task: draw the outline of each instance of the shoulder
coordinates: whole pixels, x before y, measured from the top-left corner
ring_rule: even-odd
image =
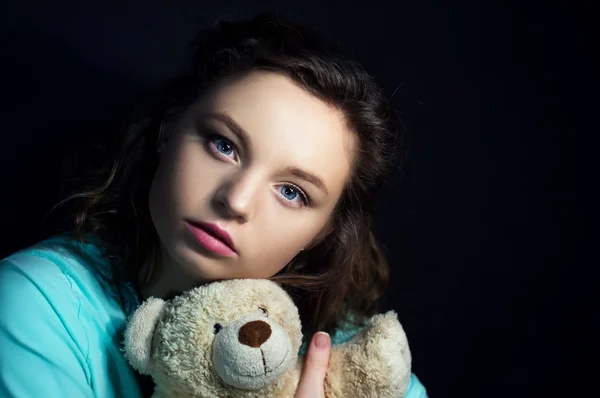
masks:
[[[73,239],[67,234],[55,236],[28,247],[0,260],[0,323],[10,322],[12,326],[25,321],[22,316],[51,316],[60,317],[74,313],[77,317],[88,318],[98,315],[115,315],[114,311],[129,314],[138,306],[140,300],[133,284],[127,280],[116,283],[113,277],[113,269],[111,263],[102,253],[98,239],[92,236],[84,243]]]
[[[85,236],[85,242],[78,241],[67,234],[60,234],[44,240],[0,260],[0,280],[3,287],[2,296],[14,302],[18,296],[23,299],[34,290],[43,295],[47,300],[57,303],[64,302],[68,297],[72,301],[78,298],[95,301],[117,301],[128,314],[139,305],[140,298],[132,282],[124,280],[115,281],[113,264],[103,253],[100,239],[93,235]]]
[[[0,280],[3,287],[1,295],[9,295],[13,302],[17,298],[34,290],[44,294],[47,299],[64,297],[65,289],[73,289],[78,285],[93,283],[98,279],[97,271],[106,268],[99,264],[102,257],[96,254],[94,245],[89,244],[85,245],[76,242],[64,235],[58,235],[21,250],[5,258],[0,260]]]
[[[0,319],[3,331],[11,330],[18,334],[17,328],[23,328],[40,320],[62,322],[67,321],[69,317],[75,317],[71,321],[77,320],[81,300],[80,287],[94,281],[94,277],[85,263],[77,259],[75,254],[69,247],[69,241],[60,237],[55,237],[19,251],[5,258],[0,261]]]
[[[0,295],[10,300],[2,300],[2,307],[5,311],[9,303],[21,306],[21,301],[35,291],[50,293],[54,291],[58,294],[69,286],[66,271],[70,267],[65,258],[44,245],[39,244],[19,251],[5,258],[0,261],[0,285],[4,288],[0,290]]]
[[[59,314],[81,310],[81,302],[111,300],[121,293],[111,282],[111,265],[101,254],[98,245],[94,243],[82,243],[72,239],[67,235],[57,235],[14,253],[0,261],[0,319],[13,321],[19,318],[19,312],[23,311],[30,316],[51,309]]]

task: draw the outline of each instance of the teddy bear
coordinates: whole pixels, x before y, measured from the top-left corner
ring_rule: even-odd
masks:
[[[230,397],[241,398],[265,398],[294,397],[301,373],[304,357],[298,354],[302,341],[301,322],[297,308],[291,298],[279,284],[266,279],[233,279],[214,282],[192,289],[168,301],[152,297],[143,302],[129,319],[124,334],[124,355],[135,370],[143,374],[150,375],[155,383],[154,398]],[[360,332],[349,341],[332,347],[325,383],[325,395],[330,398],[353,397],[403,397],[408,387],[411,370],[411,355],[405,333],[394,311],[374,315]]]

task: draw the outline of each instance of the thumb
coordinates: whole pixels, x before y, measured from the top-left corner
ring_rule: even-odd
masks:
[[[308,350],[301,377],[298,386],[296,394],[296,398],[303,398],[324,397],[324,380],[327,372],[331,348],[331,340],[329,335],[324,332],[318,332],[313,337]]]

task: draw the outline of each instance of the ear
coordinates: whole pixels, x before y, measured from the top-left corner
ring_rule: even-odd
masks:
[[[165,303],[162,299],[151,297],[142,304],[135,312],[129,321],[124,334],[124,342],[125,356],[135,370],[143,374],[149,374],[151,361],[151,356],[152,342],[156,326],[165,308]]]

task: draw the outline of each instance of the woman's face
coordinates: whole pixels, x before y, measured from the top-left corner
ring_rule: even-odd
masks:
[[[330,232],[330,218],[349,175],[354,138],[341,112],[305,91],[287,77],[273,73],[254,72],[218,86],[198,101],[184,114],[162,149],[160,164],[151,187],[149,201],[152,219],[161,241],[163,274],[182,290],[207,280],[237,278],[267,278],[277,273],[302,250]],[[206,224],[216,225],[230,236],[234,250],[213,239]]]

